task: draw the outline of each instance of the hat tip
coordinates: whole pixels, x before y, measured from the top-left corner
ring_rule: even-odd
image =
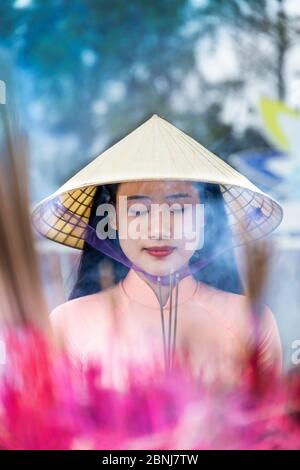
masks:
[[[159,116],[157,114],[153,114],[152,118],[158,118]]]

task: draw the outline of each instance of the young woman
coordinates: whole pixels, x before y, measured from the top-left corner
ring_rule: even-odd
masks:
[[[153,366],[159,357],[168,369],[177,361],[185,360],[197,378],[200,374],[203,380],[221,379],[226,383],[235,383],[241,375],[253,342],[252,315],[236,269],[232,242],[232,238],[248,241],[262,236],[271,231],[280,221],[281,214],[279,206],[226,164],[173,126],[155,115],[150,120],[95,160],[103,168],[97,168],[93,162],[49,199],[41,203],[35,212],[35,221],[39,220],[39,230],[49,238],[83,249],[77,280],[69,301],[57,307],[50,316],[55,332],[64,339],[74,364],[81,368],[93,360],[102,362],[104,383],[121,387],[127,382],[127,365]],[[265,305],[260,315],[259,352],[262,367],[280,374],[282,363],[280,338],[274,315]],[[107,229],[115,231],[117,237],[103,243],[103,236],[98,233],[105,215],[98,210],[102,203],[111,204],[114,209],[107,218]],[[189,216],[202,204],[204,208],[204,228],[203,239],[199,236],[203,227],[198,225],[195,230],[195,219]],[[112,285],[103,289],[104,281],[100,267],[111,264]],[[168,208],[158,219],[151,218],[152,208],[163,206]],[[141,135],[150,139],[152,152],[146,147],[141,150]],[[122,157],[129,165],[129,171],[121,177]],[[130,159],[138,154],[145,165]],[[197,237],[196,244],[191,244],[191,233]],[[125,212],[121,210],[124,199],[127,203]],[[110,172],[109,178],[104,174]]]

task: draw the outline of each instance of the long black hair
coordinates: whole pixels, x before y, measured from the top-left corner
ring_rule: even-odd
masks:
[[[210,259],[218,249],[218,247],[229,246],[232,235],[229,227],[222,194],[218,185],[209,183],[195,183],[199,192],[200,202],[205,204],[205,212],[204,244],[201,250],[192,256],[190,263],[195,260],[194,256],[200,256],[204,260]],[[105,287],[101,285],[100,269],[104,262],[110,264],[113,279],[113,283],[117,283],[125,277],[128,272],[129,268],[102,253],[85,242],[79,265],[76,282],[69,297],[71,299],[99,292]],[[196,279],[223,290],[236,293],[243,294],[243,288],[236,264],[233,248],[228,248],[223,253],[218,255],[203,268],[192,274]],[[96,215],[98,205],[109,200],[110,203],[116,204],[116,196],[119,183],[97,187],[94,197],[88,224],[95,229],[100,217]],[[118,237],[111,241],[120,247]]]

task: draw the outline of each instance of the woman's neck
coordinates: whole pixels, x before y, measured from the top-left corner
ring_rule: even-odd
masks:
[[[170,295],[170,283],[169,283],[165,285],[161,283],[159,287],[158,281],[157,283],[149,279],[143,272],[137,271],[138,276],[151,287],[155,294],[159,302],[159,304],[161,300],[163,307],[166,304]],[[175,284],[174,276],[173,279],[173,288]]]

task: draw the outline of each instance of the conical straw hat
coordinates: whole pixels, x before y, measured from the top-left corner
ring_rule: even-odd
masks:
[[[229,224],[237,245],[263,237],[272,232],[282,221],[282,209],[276,201],[259,189],[245,177],[185,133],[164,119],[155,114],[151,118],[131,132],[125,137],[101,154],[69,180],[54,193],[37,204],[33,212],[33,222],[40,233],[49,239],[79,249],[83,249],[85,232],[84,227],[88,222],[94,195],[98,185],[122,182],[153,180],[179,180],[215,183],[219,185],[224,199]],[[70,212],[84,222],[76,227],[68,223],[68,219],[50,201],[58,201]]]

